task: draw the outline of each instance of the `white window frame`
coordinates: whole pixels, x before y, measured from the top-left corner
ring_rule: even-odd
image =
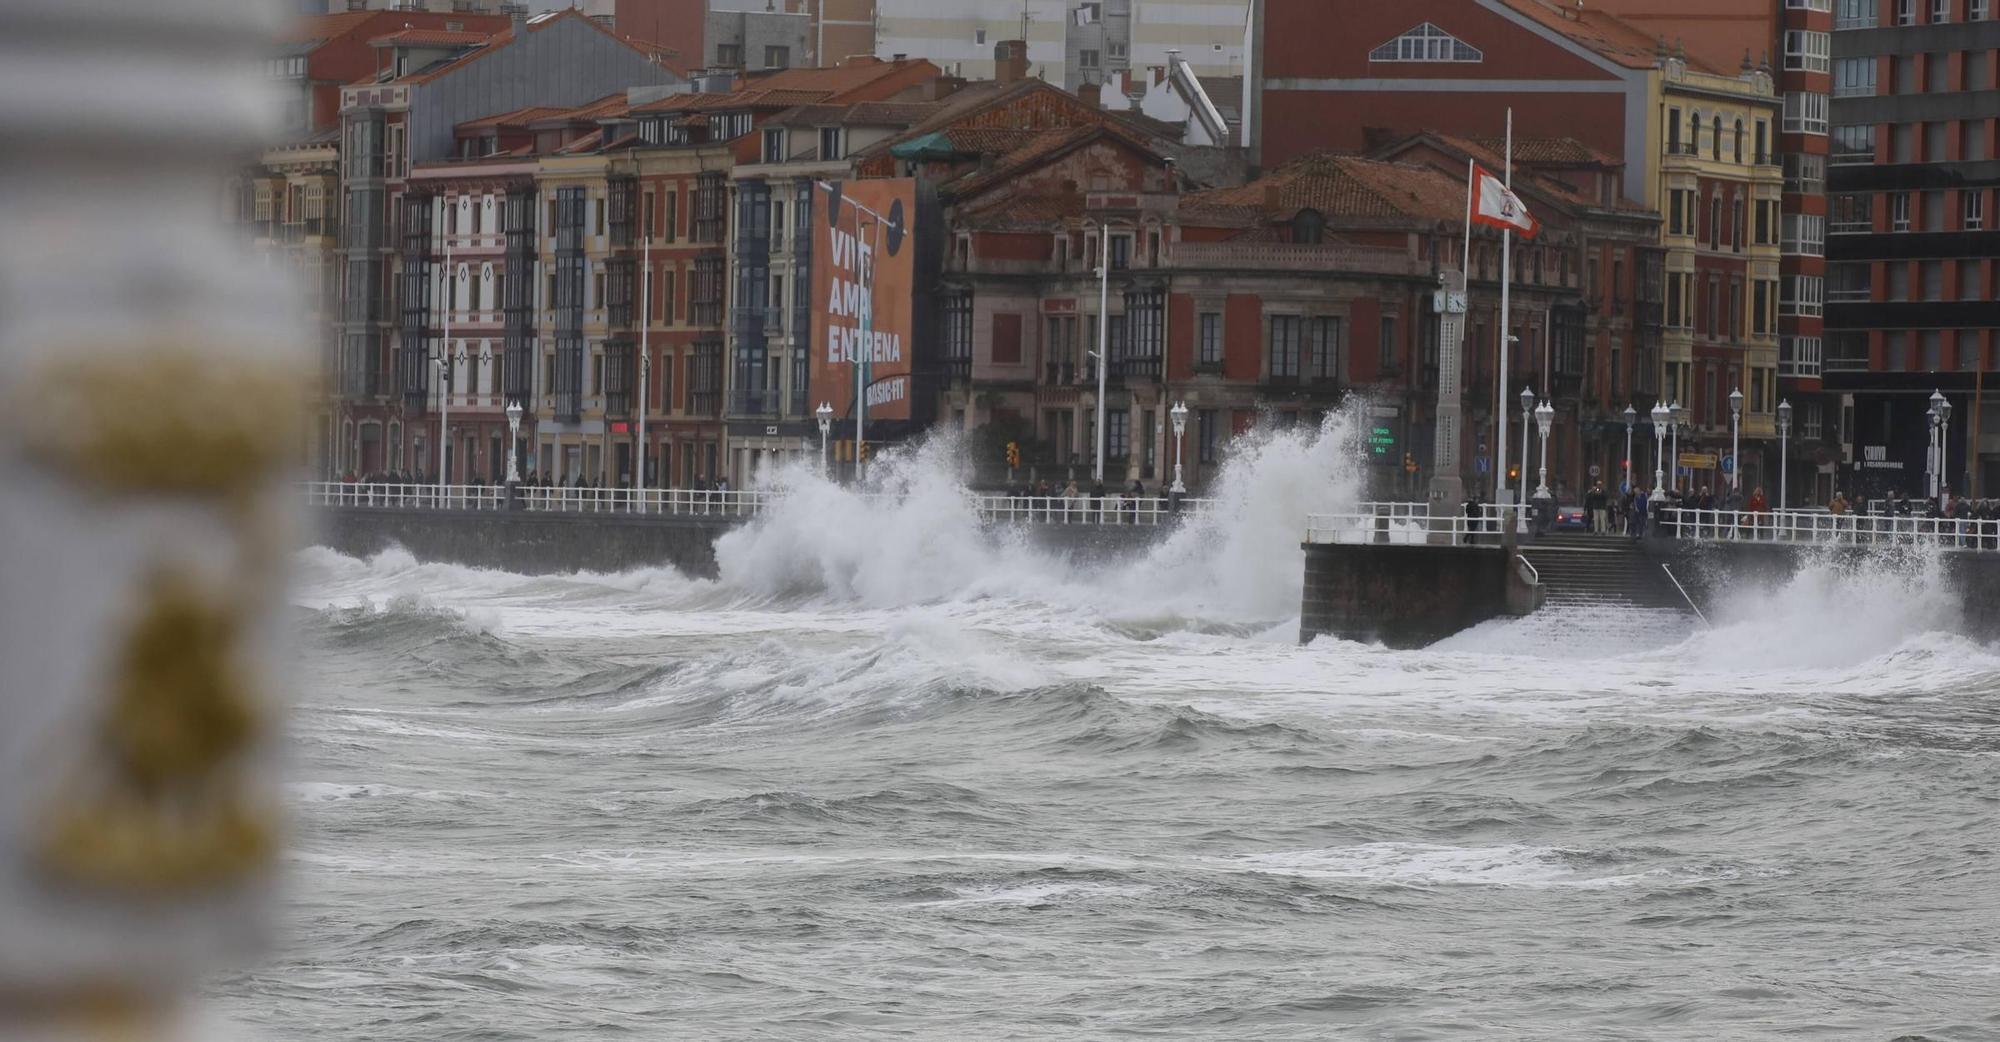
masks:
[[[1961,192],[1962,226],[1964,230],[1981,230],[1985,229],[1984,212],[1984,195],[1982,190],[1970,190]]]
[[[1783,132],[1825,136],[1828,131],[1828,96],[1824,93],[1800,91],[1789,91],[1784,94]]]
[[[1784,34],[1784,69],[1794,71],[1825,72],[1829,70],[1830,54],[1830,34],[1826,32],[1806,30],[1786,30]]]
[[[1785,7],[1791,10],[1801,10],[1821,12],[1830,12],[1832,8],[1832,0],[1786,0]]]
[[[1911,194],[1907,192],[1896,192],[1891,194],[1891,232],[1908,232],[1912,229],[1911,212]]]
[[[1976,21],[1988,19],[1988,5],[1987,0],[1967,0],[1967,21]]]
[[[1781,215],[1781,253],[1811,256],[1823,256],[1825,251],[1826,218],[1818,215],[1793,213]]]
[[[1952,21],[1951,14],[1952,0],[1932,0],[1931,19],[1931,24],[1946,24]]]
[[[1917,0],[1895,0],[1896,5],[1895,26],[1909,26],[1917,24]]]
[[[1780,300],[1780,316],[1817,317],[1823,315],[1824,277],[1793,274],[1783,278]]]
[[[1838,6],[1835,21],[1835,29],[1874,28],[1877,24],[1877,0],[1837,0]]]
[[[1370,53],[1369,62],[1454,63],[1483,63],[1483,52],[1430,22],[1424,22],[1375,48]]]

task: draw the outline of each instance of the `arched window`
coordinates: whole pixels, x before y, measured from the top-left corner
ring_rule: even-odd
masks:
[[[1712,118],[1711,152],[1712,160],[1721,161],[1721,146],[1723,139],[1722,121],[1719,115]]]
[[[1735,121],[1734,128],[1734,160],[1739,163],[1746,163],[1750,161],[1745,152],[1745,127],[1743,122],[1740,118]]]
[[[1687,155],[1698,155],[1702,127],[1699,112],[1691,112],[1689,120],[1688,140],[1686,146]]]
[[[1293,242],[1303,244],[1319,244],[1323,242],[1325,223],[1324,217],[1318,211],[1311,209],[1301,209],[1291,221]]]
[[[1719,193],[1709,199],[1708,236],[1711,248],[1719,248],[1721,240],[1722,212],[1722,202]]]

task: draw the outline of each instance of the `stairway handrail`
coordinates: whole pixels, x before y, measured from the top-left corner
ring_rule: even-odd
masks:
[[[1692,599],[1678,579],[1673,574],[1670,567],[1662,561],[1661,567],[1664,572],[1688,605],[1705,627],[1712,629],[1712,625]]]

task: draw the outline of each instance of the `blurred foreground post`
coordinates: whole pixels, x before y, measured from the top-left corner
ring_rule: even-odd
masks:
[[[293,510],[281,488],[298,443],[294,428],[307,368],[289,286],[223,225],[225,176],[256,148],[274,110],[259,64],[275,34],[274,12],[261,0],[160,0],[123,4],[14,0],[0,13],[0,339],[0,741],[0,1039],[216,1038],[189,1008],[198,980],[256,950],[281,833],[270,759],[276,736],[283,584]]]

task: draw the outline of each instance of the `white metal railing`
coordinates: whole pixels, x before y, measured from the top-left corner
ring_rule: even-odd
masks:
[[[1952,549],[2000,551],[2000,521],[1887,515],[1834,514],[1820,511],[1773,511],[1755,512],[1726,510],[1662,509],[1659,523],[1677,538],[1709,540],[1737,540],[1841,545],[1930,544]]]
[[[1172,501],[1159,497],[1136,497],[1117,494],[1094,499],[1088,496],[1066,497],[983,496],[976,499],[982,520],[992,522],[1021,522],[1055,524],[1157,525],[1170,521],[1175,516]],[[1204,505],[1206,500],[1190,500],[1181,501],[1182,510],[1196,509]]]
[[[1316,543],[1367,544],[1435,544],[1466,545],[1476,543],[1498,544],[1504,523],[1511,512],[1516,516],[1516,525],[1525,526],[1526,512],[1505,504],[1482,503],[1474,510],[1431,515],[1427,502],[1365,502],[1348,511],[1308,515],[1305,541]]]
[[[780,491],[550,487],[519,486],[519,510],[546,512],[738,517],[757,515],[775,505],[786,494]],[[1133,497],[1115,493],[1101,497],[1038,497],[983,495],[969,497],[981,520],[990,523],[1129,525],[1161,525],[1176,517],[1175,503],[1163,497]],[[307,502],[311,506],[419,510],[502,510],[508,506],[505,486],[311,482],[303,486]],[[1207,500],[1188,498],[1179,502],[1181,512],[1204,509]],[[863,499],[891,499],[892,493],[862,493]]]

